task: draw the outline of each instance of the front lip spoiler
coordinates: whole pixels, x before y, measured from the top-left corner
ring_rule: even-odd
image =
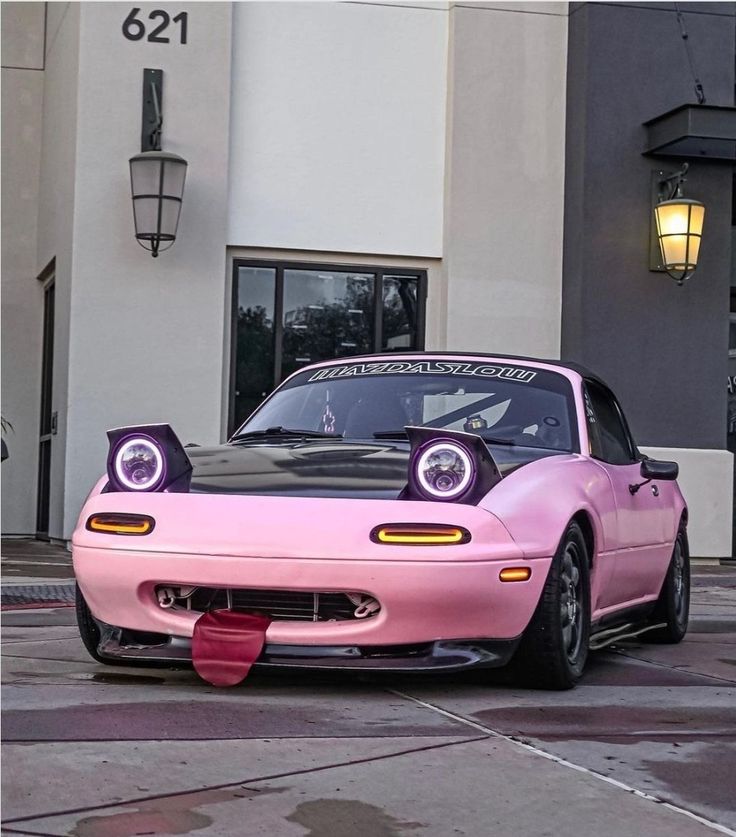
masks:
[[[314,646],[266,644],[261,655],[254,665],[260,668],[303,668],[329,670],[404,672],[456,671],[475,667],[492,668],[507,665],[514,653],[522,637],[513,639],[493,640],[438,640],[420,644],[383,646]],[[160,663],[191,664],[191,639],[187,637],[160,635],[161,643],[150,644],[151,634],[146,635],[146,644],[136,641],[134,632],[99,623],[101,631],[98,653],[103,658]]]

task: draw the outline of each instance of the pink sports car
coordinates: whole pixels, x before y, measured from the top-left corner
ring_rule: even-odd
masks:
[[[107,470],[86,501],[73,537],[78,622],[85,647],[98,662],[192,663],[206,679],[210,670],[241,666],[235,683],[251,665],[394,671],[426,671],[513,665],[525,683],[553,689],[571,688],[582,674],[589,650],[639,634],[660,642],[680,642],[687,630],[690,586],[686,506],[676,482],[678,465],[640,455],[616,398],[600,378],[573,364],[513,357],[441,353],[412,353],[337,359],[302,368],[281,384],[223,446],[182,445],[168,424],[112,429]]]

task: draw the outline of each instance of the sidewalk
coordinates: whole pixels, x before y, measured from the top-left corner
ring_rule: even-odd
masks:
[[[2,572],[2,589],[0,600],[3,611],[25,609],[36,607],[70,606],[74,604],[74,589],[71,553],[62,546],[31,539],[2,539],[0,552]]]
[[[0,544],[0,562],[2,570],[2,584],[7,585],[52,582],[73,578],[71,553],[63,546],[29,538],[3,538]]]
[[[77,835],[81,837],[193,834],[203,837],[501,837],[604,834],[608,837],[691,837],[736,833],[733,777],[736,773],[736,568],[696,565],[693,570],[692,622],[684,643],[674,646],[630,642],[592,655],[580,686],[569,692],[542,692],[518,688],[500,671],[447,676],[343,676],[317,672],[255,672],[239,688],[214,690],[189,669],[102,666],[92,661],[81,645],[72,606],[3,612],[3,834]],[[16,570],[8,589],[34,584],[72,587],[68,554],[62,548],[25,542],[2,551],[4,568]],[[38,555],[38,574],[23,561]]]

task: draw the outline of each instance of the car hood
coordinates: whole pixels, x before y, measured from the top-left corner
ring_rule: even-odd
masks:
[[[317,440],[261,441],[244,444],[228,444],[215,447],[188,447],[186,451],[193,466],[190,492],[197,493],[240,494],[377,499],[395,499],[406,484],[410,445],[404,442],[377,443],[321,439]]]

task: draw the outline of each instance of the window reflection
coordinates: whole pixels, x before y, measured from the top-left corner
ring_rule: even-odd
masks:
[[[353,269],[297,265],[281,262],[253,263],[237,260],[235,264],[233,327],[233,389],[231,399],[231,429],[238,426],[284,378],[305,365],[327,359],[385,351],[404,351],[423,348],[424,273],[420,270],[406,275],[401,271],[381,268]]]
[[[237,293],[235,367],[234,419],[236,424],[242,421],[258,406],[274,387],[274,318],[276,270],[272,268],[250,267],[239,267],[237,277]]]
[[[372,350],[373,310],[374,306],[374,275],[366,274],[285,269],[284,277],[282,379],[303,366],[321,359],[367,353]]]
[[[394,275],[384,275],[383,280],[383,312],[381,350],[411,349],[417,347],[418,281],[417,277],[410,277]]]

